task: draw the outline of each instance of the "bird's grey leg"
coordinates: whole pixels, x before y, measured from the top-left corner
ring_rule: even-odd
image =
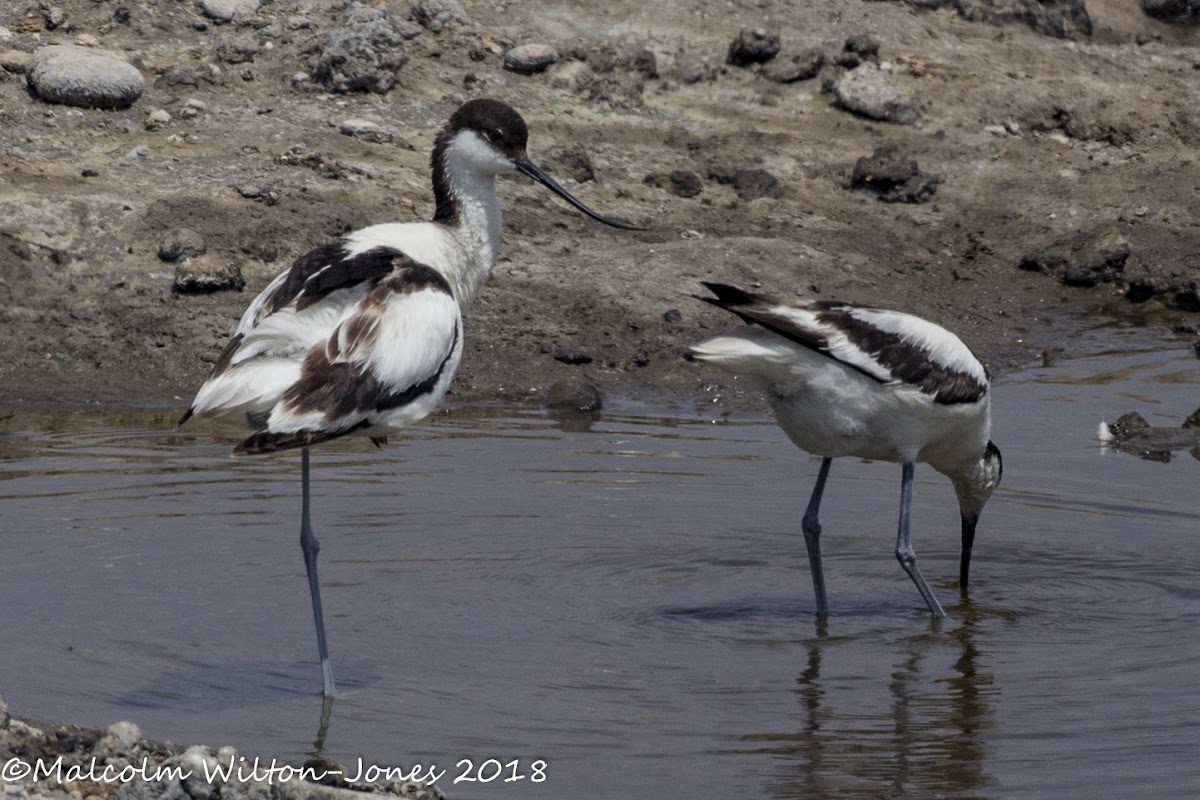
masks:
[[[900,519],[895,554],[900,564],[919,590],[929,609],[935,617],[944,618],[946,615],[931,589],[917,568],[915,553],[910,542],[910,512],[913,489],[914,463],[909,461],[902,464],[902,481]]]
[[[334,696],[335,688],[327,646],[317,569],[317,559],[320,549],[320,545],[313,532],[310,519],[309,460],[309,450],[306,446],[302,451],[302,522],[300,540],[307,572],[316,628],[323,680],[323,690],[326,697]]]
[[[821,529],[818,519],[819,507],[832,459],[826,456],[822,461],[814,488],[807,508],[802,520],[802,529],[806,544],[816,599],[816,612],[819,617],[826,617],[828,613],[828,605],[821,558],[819,538]]]

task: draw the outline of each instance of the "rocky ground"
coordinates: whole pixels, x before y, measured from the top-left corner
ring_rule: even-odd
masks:
[[[1198,295],[1195,149],[1200,140],[1194,86],[1200,62],[1191,27],[1150,17],[1135,1],[949,4],[942,8],[847,0],[805,5],[770,0],[635,2],[377,2],[214,0],[17,0],[0,11],[0,401],[182,404],[199,385],[249,299],[305,249],[362,224],[431,215],[427,152],[437,129],[460,101],[480,95],[506,99],[524,114],[531,127],[530,155],[594,208],[648,227],[634,234],[596,226],[529,181],[501,180],[506,225],[503,257],[468,321],[467,353],[454,390],[458,399],[540,397],[561,378],[590,382],[609,395],[693,398],[725,379],[681,358],[687,344],[732,322],[690,297],[705,278],[774,291],[878,303],[923,314],[960,332],[997,373],[1072,343],[1051,323],[1062,309],[1131,313],[1170,327],[1193,325]],[[48,102],[51,88],[29,88],[40,47],[68,43],[127,62],[140,74],[139,94],[102,109]]]
[[[127,721],[116,722],[103,731],[70,726],[37,724],[10,717],[0,695],[0,797],[16,800],[28,798],[53,798],[60,800],[115,798],[119,800],[193,800],[271,798],[278,800],[348,800],[365,796],[399,797],[411,800],[439,800],[445,796],[437,786],[410,780],[360,780],[357,764],[351,768],[318,758],[295,764],[242,757],[230,747],[214,749],[199,745],[188,747],[145,740],[137,726]]]
[[[530,155],[592,207],[647,227],[633,234],[596,226],[529,181],[501,180],[506,245],[495,275],[470,313],[466,356],[453,390],[457,400],[542,400],[558,381],[593,384],[606,396],[701,401],[730,380],[682,359],[688,343],[730,326],[732,320],[692,298],[700,280],[720,280],[768,291],[875,303],[923,314],[959,332],[996,373],[1072,348],[1070,314],[1121,315],[1195,336],[1200,305],[1196,83],[1200,63],[1187,0],[1017,0],[793,3],[781,0],[548,2],[423,0],[354,4],[324,0],[13,0],[0,13],[0,403],[184,404],[205,376],[251,296],[307,248],[364,224],[431,216],[427,155],[435,132],[459,102],[482,95],[504,99],[522,112],[531,128]],[[0,756],[92,751],[105,734],[46,728],[16,731],[6,716]],[[62,77],[51,43],[82,47],[90,86]]]

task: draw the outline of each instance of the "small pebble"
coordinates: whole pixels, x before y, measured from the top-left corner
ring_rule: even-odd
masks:
[[[163,127],[171,122],[172,118],[169,112],[163,109],[154,109],[147,114],[146,118],[145,129],[152,131],[160,130]]]
[[[145,145],[138,145],[130,151],[121,159],[122,163],[131,163],[140,159],[147,157],[151,152],[149,147]]]
[[[395,135],[376,122],[360,119],[347,119],[339,124],[338,129],[341,134],[373,143],[390,143],[394,141]]]

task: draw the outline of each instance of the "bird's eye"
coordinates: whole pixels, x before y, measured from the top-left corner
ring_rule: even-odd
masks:
[[[484,137],[490,142],[495,143],[501,141],[503,137],[503,132],[497,128],[484,130]]]

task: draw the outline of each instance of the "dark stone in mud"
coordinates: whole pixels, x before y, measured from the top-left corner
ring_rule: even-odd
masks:
[[[854,166],[850,185],[851,189],[867,189],[875,192],[882,202],[923,203],[932,197],[940,181],[939,176],[920,171],[916,161],[909,157],[897,144],[890,143],[879,146],[871,156],[859,158]]]
[[[176,267],[173,291],[179,294],[206,294],[221,291],[242,291],[246,283],[239,266],[231,265],[207,270],[181,265]]]
[[[588,353],[581,351],[576,351],[560,350],[554,356],[555,360],[568,365],[582,365],[592,363],[593,357]]]
[[[557,381],[549,388],[545,402],[545,407],[551,410],[565,412],[594,413],[601,410],[603,404],[601,392],[595,385],[577,378],[570,378]]]
[[[1136,412],[1130,412],[1121,416],[1113,423],[1107,425],[1109,436],[1107,440],[1108,444],[1118,450],[1136,455],[1146,460],[1168,462],[1173,450],[1190,450],[1194,457],[1200,458],[1200,409],[1196,409],[1179,427],[1153,426]]]
[[[1020,269],[1039,272],[1058,277],[1065,285],[1087,287],[1116,282],[1123,278],[1125,267],[1131,252],[1130,243],[1116,227],[1109,226],[1083,232],[1047,245],[1024,256],[1018,264]]]
[[[1149,16],[1169,22],[1182,20],[1194,14],[1190,0],[1141,0],[1141,5],[1144,12]]]
[[[747,66],[755,64],[768,62],[780,52],[780,39],[778,34],[770,31],[764,27],[748,27],[743,29],[731,43],[728,50],[727,59],[728,63],[735,66]]]
[[[595,179],[595,173],[594,166],[587,151],[577,146],[566,146],[551,149],[547,154],[548,158],[546,168],[552,174],[559,171],[579,183],[584,183]]]
[[[881,43],[871,35],[864,33],[859,33],[849,36],[844,44],[843,52],[855,54],[863,60],[877,60]]]
[[[657,63],[657,58],[652,50],[643,48],[630,53],[627,58],[628,67],[633,71],[639,74],[644,78],[648,80],[658,79],[659,75]]]
[[[180,228],[169,231],[161,240],[158,250],[158,257],[164,261],[173,262],[183,259],[193,258],[203,255],[206,251],[206,244],[202,236],[194,230]]]
[[[701,178],[696,173],[685,170],[677,170],[666,174],[659,173],[646,176],[644,180],[646,184],[665,189],[680,197],[690,198],[700,194],[702,190]]]
[[[765,170],[760,168],[730,170],[722,168],[715,168],[710,171],[710,177],[719,183],[732,186],[741,200],[749,201],[765,197],[773,197],[779,194],[779,183],[777,178]]]

